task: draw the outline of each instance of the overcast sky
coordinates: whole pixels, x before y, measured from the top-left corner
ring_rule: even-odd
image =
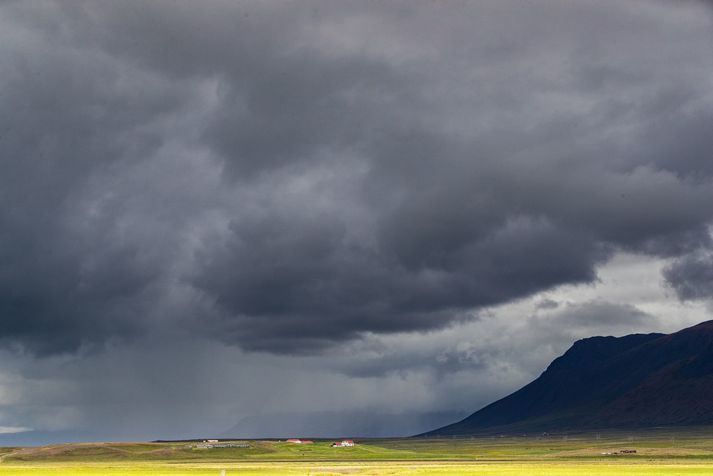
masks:
[[[38,1],[0,1],[0,430],[2,443],[84,439],[121,440],[221,435],[246,436],[409,434],[452,421],[526,384],[579,337],[673,330],[711,318],[713,291],[713,8],[707,2],[614,0],[466,1]]]

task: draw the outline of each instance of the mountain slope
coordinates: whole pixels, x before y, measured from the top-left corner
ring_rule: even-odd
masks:
[[[539,378],[512,394],[487,406],[461,421],[427,433],[422,436],[447,435],[464,435],[499,432],[555,431],[594,428],[626,428],[677,425],[713,424],[713,320],[672,334],[637,334],[621,337],[594,337],[577,341],[565,354],[554,360]]]

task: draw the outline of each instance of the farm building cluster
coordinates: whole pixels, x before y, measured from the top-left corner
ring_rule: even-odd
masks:
[[[332,443],[330,446],[333,447],[351,447],[355,446],[354,441],[349,439],[344,439],[344,440],[337,442]],[[310,444],[315,443],[311,440],[296,438],[290,438],[286,440],[287,443],[298,444]]]
[[[246,443],[222,442],[216,439],[208,439],[201,442],[191,448],[200,449],[227,448],[250,448],[250,445]]]
[[[638,450],[624,449],[623,450],[611,452],[602,452],[601,455],[605,455],[607,456],[611,455],[630,454],[636,454]]]
[[[351,447],[355,446],[355,444],[353,440],[343,440],[340,442],[335,442],[331,444],[331,447]]]

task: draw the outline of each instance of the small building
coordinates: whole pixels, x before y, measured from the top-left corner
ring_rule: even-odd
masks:
[[[341,440],[343,441],[339,442],[332,443],[331,447],[351,447],[355,446],[355,444],[353,440]]]
[[[246,443],[199,443],[194,446],[188,446],[188,448],[203,449],[228,448],[250,448],[250,445]]]
[[[308,440],[296,438],[292,438],[285,440],[289,443],[296,444],[312,444],[313,442],[312,440]]]
[[[208,439],[203,441],[205,443],[217,443],[220,441],[217,439]]]

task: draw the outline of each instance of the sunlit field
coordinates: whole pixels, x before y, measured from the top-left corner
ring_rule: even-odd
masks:
[[[662,431],[634,432],[609,432],[574,435],[501,436],[451,439],[375,439],[357,440],[354,448],[332,448],[329,441],[319,441],[309,445],[299,445],[278,441],[239,441],[240,447],[218,448],[200,448],[194,443],[103,443],[60,445],[32,448],[4,448],[0,450],[0,475],[171,475],[227,475],[421,475],[592,475],[682,475],[713,474],[713,432],[706,428],[684,433]]]
[[[219,464],[199,464],[175,465],[130,463],[118,464],[71,464],[63,463],[44,465],[3,466],[0,470],[1,475],[69,475],[88,476],[111,475],[151,475],[162,476],[205,475],[220,476],[223,469],[226,476],[241,475],[324,475],[470,475],[489,476],[512,475],[624,475],[639,476],[660,475],[675,476],[713,474],[713,464],[679,464],[673,463],[621,464],[566,463],[562,462],[517,464],[513,463],[466,463],[400,462],[378,463],[368,462],[346,463],[272,463]]]

